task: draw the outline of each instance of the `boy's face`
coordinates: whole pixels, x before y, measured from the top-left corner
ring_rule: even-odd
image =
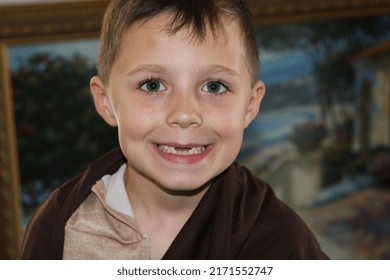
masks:
[[[256,116],[265,90],[263,84],[259,81],[253,85],[246,61],[245,51],[239,30],[226,21],[226,35],[219,35],[215,40],[210,33],[201,45],[188,39],[188,30],[185,29],[172,36],[164,32],[167,16],[158,16],[142,24],[133,24],[125,34],[116,60],[111,70],[108,85],[104,85],[98,77],[91,79],[91,89],[98,113],[111,125],[118,126],[120,147],[128,160],[128,184],[155,183],[172,191],[195,190],[226,169],[235,159],[239,152],[242,142],[243,131]]]

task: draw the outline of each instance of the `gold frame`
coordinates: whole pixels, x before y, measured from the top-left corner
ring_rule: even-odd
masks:
[[[0,6],[0,225],[0,259],[16,259],[22,241],[22,219],[17,140],[15,129],[11,80],[7,58],[8,46],[25,43],[98,37],[102,17],[108,1],[81,1],[77,2],[30,5],[14,5]]]
[[[12,89],[7,56],[7,50],[10,45],[34,42],[49,41],[64,39],[89,38],[98,36],[103,14],[108,1],[104,0],[99,1],[93,0],[76,2],[27,5],[0,5],[0,225],[0,259],[15,259],[21,244],[22,231],[21,226],[21,202],[18,161],[18,156],[13,107]],[[303,21],[340,18],[386,14],[390,14],[390,0],[321,0],[317,1],[307,0],[252,0],[252,7],[255,24],[261,25],[297,21]]]
[[[266,24],[273,24],[287,22],[295,22],[319,20],[323,20],[343,18],[369,16],[385,14],[390,14],[390,0],[319,0],[315,1],[311,0],[252,0],[252,12],[254,16],[254,22],[259,25]]]

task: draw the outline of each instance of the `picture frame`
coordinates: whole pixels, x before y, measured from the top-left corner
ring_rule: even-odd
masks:
[[[6,5],[0,6],[0,105],[0,199],[0,219],[1,223],[0,234],[0,259],[15,259],[20,249],[23,231],[22,224],[20,178],[16,133],[15,128],[15,118],[13,108],[12,86],[10,74],[10,67],[8,59],[8,49],[13,45],[66,40],[73,40],[85,38],[97,38],[99,33],[103,14],[108,1],[76,1],[78,2],[16,5]]]
[[[109,1],[93,1],[78,1],[42,4],[8,5],[0,5],[0,220],[1,224],[0,233],[0,259],[15,259],[20,248],[23,233],[22,225],[20,181],[20,173],[18,159],[17,138],[15,130],[15,122],[12,86],[9,67],[9,63],[7,54],[10,46],[20,44],[89,38],[94,38],[98,36],[104,11]],[[390,0],[342,1],[320,0],[322,1],[300,0],[292,2],[288,0],[262,0],[251,2],[255,25],[265,25],[292,22],[299,22],[317,20],[327,20],[363,16],[390,14]]]

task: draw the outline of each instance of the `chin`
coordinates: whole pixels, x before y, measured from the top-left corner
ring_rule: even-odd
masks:
[[[165,191],[166,193],[174,195],[183,195],[187,196],[194,195],[201,192],[210,186],[212,181],[214,177],[210,179],[198,180],[194,180],[195,175],[190,178],[186,178],[185,180],[173,180],[175,181],[167,180],[163,180],[156,184],[159,185],[161,189]]]

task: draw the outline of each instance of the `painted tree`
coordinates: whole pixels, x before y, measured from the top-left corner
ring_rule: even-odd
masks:
[[[301,23],[281,24],[266,26],[262,26],[258,28],[258,43],[262,49],[273,51],[286,51],[298,48],[313,53],[313,57],[314,69],[316,74],[317,94],[318,103],[321,104],[323,120],[328,119],[332,127],[336,126],[342,121],[351,117],[345,109],[344,114],[340,119],[334,112],[334,108],[336,104],[344,101],[351,101],[353,97],[354,75],[350,59],[352,55],[379,42],[390,38],[390,16],[385,15],[383,16],[355,18],[327,21],[317,21]]]
[[[24,209],[27,215],[56,187],[61,183],[85,169],[89,162],[115,146],[117,142],[116,130],[105,124],[100,118],[95,111],[92,98],[89,92],[89,80],[95,72],[94,68],[85,57],[78,55],[68,58],[46,54],[35,54],[22,64],[19,69],[12,74],[18,147]]]

